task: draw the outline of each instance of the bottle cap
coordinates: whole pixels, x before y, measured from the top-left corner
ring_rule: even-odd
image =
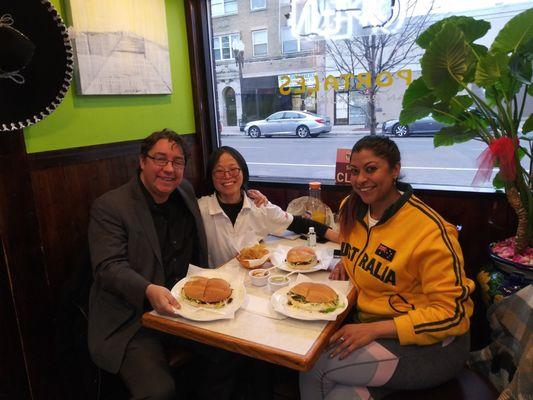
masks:
[[[319,189],[321,188],[321,184],[320,182],[312,181],[314,182],[309,182],[309,188],[312,189]]]

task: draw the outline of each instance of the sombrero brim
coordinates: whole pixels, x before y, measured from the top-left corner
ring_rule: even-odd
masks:
[[[18,72],[24,79],[24,83],[20,84],[9,78],[0,79],[0,132],[18,130],[40,121],[54,111],[63,99],[71,82],[73,73],[73,54],[67,29],[60,16],[51,3],[46,0],[3,0],[0,5],[0,16],[10,14],[13,21],[12,26],[30,39],[36,47],[30,63]]]

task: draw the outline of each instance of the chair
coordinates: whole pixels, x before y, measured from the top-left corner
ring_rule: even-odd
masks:
[[[439,386],[430,389],[403,391],[393,393],[385,397],[385,400],[454,400],[490,400],[497,399],[499,394],[490,382],[476,372],[465,367],[455,378]]]

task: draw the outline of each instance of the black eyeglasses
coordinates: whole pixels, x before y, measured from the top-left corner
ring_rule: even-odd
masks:
[[[241,168],[239,168],[235,167],[237,168],[233,168],[226,170],[221,170],[223,169],[213,171],[213,175],[217,178],[224,178],[227,172],[230,176],[230,177],[234,177],[238,176],[241,171]]]
[[[166,167],[167,163],[171,163],[173,168],[176,169],[183,169],[185,166],[185,160],[181,159],[169,160],[166,157],[162,156],[155,156],[155,157],[148,155],[145,156],[150,159],[153,160],[154,164],[161,167]]]

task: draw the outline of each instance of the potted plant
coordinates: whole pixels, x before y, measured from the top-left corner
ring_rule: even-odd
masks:
[[[495,187],[504,189],[508,200],[517,215],[518,221],[516,236],[508,241],[494,246],[503,256],[525,264],[533,264],[532,250],[533,216],[532,175],[532,139],[526,135],[533,130],[533,117],[523,115],[526,101],[532,97],[533,25],[533,7],[515,16],[499,32],[489,48],[474,42],[486,34],[490,28],[490,22],[463,16],[453,16],[434,23],[418,37],[417,44],[425,51],[421,61],[421,77],[412,82],[404,94],[400,119],[401,124],[411,123],[430,114],[437,120],[447,125],[433,137],[435,147],[453,144],[475,139],[485,142],[488,148],[478,158],[479,169],[473,181],[487,180],[491,177],[493,165],[497,165],[499,170],[492,182]],[[522,166],[525,159],[529,170]]]

